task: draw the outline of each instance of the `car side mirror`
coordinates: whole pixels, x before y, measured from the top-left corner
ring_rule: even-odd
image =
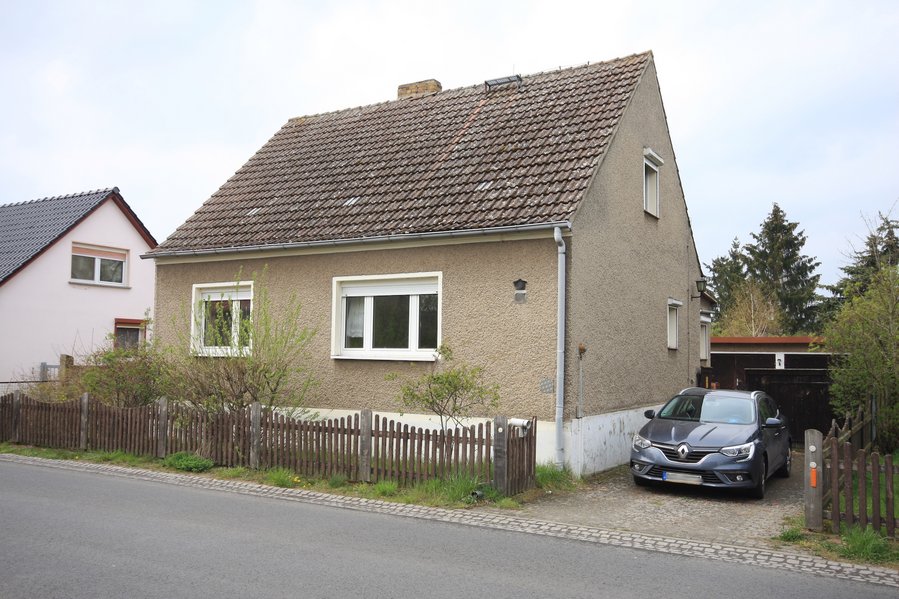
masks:
[[[765,426],[767,428],[775,428],[783,426],[783,420],[776,418],[771,417],[766,419]]]
[[[655,411],[651,409],[644,411],[644,416],[648,419],[653,419],[655,416]]]

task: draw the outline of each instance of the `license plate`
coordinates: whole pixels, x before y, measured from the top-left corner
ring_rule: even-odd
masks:
[[[684,483],[682,484],[702,485],[702,479],[701,475],[697,475],[672,472],[663,472],[662,475],[663,480],[671,482]]]

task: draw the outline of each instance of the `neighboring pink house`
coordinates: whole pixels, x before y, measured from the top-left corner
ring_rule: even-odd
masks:
[[[0,392],[16,381],[35,379],[41,362],[58,364],[60,354],[83,356],[95,350],[113,333],[117,343],[132,344],[144,336],[143,319],[154,303],[154,265],[138,259],[140,255],[156,247],[157,242],[123,199],[117,187],[0,206],[0,368]]]

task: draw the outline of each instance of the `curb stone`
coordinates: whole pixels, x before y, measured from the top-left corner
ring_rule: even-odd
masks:
[[[0,461],[80,472],[91,472],[124,478],[291,501],[370,512],[553,537],[577,541],[758,566],[815,575],[863,582],[899,588],[899,572],[873,566],[862,566],[828,560],[814,556],[753,548],[573,525],[495,514],[385,502],[381,500],[333,495],[306,490],[271,487],[250,482],[213,479],[201,476],[144,470],[111,465],[59,460],[4,454],[0,454]]]

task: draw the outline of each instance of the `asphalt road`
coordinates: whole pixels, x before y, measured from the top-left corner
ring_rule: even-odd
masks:
[[[753,598],[775,596],[818,599],[855,597],[895,599],[897,589],[742,565],[488,529],[349,510],[21,464],[0,462],[0,596],[4,598],[187,597],[482,597],[588,597],[592,598],[703,597]]]

